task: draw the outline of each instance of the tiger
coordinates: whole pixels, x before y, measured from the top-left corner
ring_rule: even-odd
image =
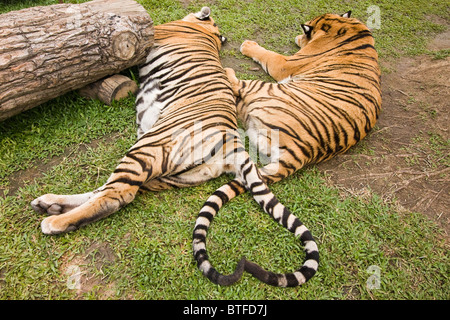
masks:
[[[296,232],[302,234],[308,249],[318,253],[318,249],[310,233],[293,214],[279,202],[261,179],[256,166],[245,149],[238,132],[235,96],[219,57],[219,50],[226,39],[221,35],[208,7],[204,7],[198,12],[189,14],[183,19],[155,26],[154,42],[145,61],[139,67],[140,88],[136,96],[137,141],[121,160],[104,185],[93,191],[81,194],[67,195],[46,194],[33,200],[30,205],[36,212],[50,215],[41,221],[41,229],[44,234],[53,235],[74,231],[87,224],[109,216],[134,200],[138,193],[199,185],[224,173],[234,174],[241,185],[252,192],[255,199],[266,212],[280,212],[298,227]],[[201,221],[196,227],[196,239],[199,243],[194,244],[194,256],[200,261],[199,268],[209,278],[219,285],[230,285],[240,279],[247,261],[242,259],[233,274],[222,275],[209,265],[202,243],[201,228],[206,225]],[[216,207],[222,203],[205,202],[210,206]],[[200,213],[210,219],[210,214],[204,210]]]
[[[381,111],[381,75],[373,37],[370,30],[361,22],[351,16],[351,10],[342,15],[326,13],[300,25],[304,33],[295,37],[295,42],[301,49],[292,56],[285,56],[265,49],[253,41],[245,40],[240,47],[241,53],[257,62],[277,83],[254,80],[238,80],[233,69],[225,68],[237,100],[238,119],[246,130],[250,144],[266,159],[267,163],[259,169],[263,182],[273,183],[281,180],[309,164],[320,163],[346,151],[367,135],[376,122]],[[246,263],[244,269],[262,281],[275,286],[297,286],[298,279],[291,277],[287,280],[284,276],[267,271],[254,264]],[[234,180],[215,191],[224,198],[221,204],[246,191],[238,180]],[[292,231],[289,220],[279,214],[275,219]],[[207,208],[216,215],[221,206]]]

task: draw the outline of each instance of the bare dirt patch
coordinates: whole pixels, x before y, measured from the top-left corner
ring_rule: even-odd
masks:
[[[184,8],[188,8],[188,6],[194,1],[192,0],[179,0]],[[216,2],[212,1],[208,1],[209,5],[211,5],[211,4]],[[207,5],[208,7],[208,4]],[[199,8],[200,10],[200,7]]]
[[[193,0],[180,0],[181,3],[184,8],[187,8],[192,1]]]
[[[62,275],[66,276],[67,288],[76,292],[78,298],[82,298],[84,294],[88,293],[95,290],[99,299],[105,299],[112,298],[115,292],[114,282],[110,283],[104,279],[102,268],[114,263],[118,259],[113,250],[108,243],[93,242],[86,250],[83,254],[80,254],[70,258],[65,256],[62,257],[60,269]]]
[[[9,183],[8,187],[0,185],[0,193],[3,193],[5,189],[8,189],[8,195],[16,195],[19,189],[32,182],[39,177],[45,172],[58,165],[59,165],[69,158],[76,154],[82,153],[91,148],[94,149],[98,147],[101,142],[112,143],[118,138],[119,134],[116,132],[99,139],[95,139],[89,143],[84,143],[74,146],[67,147],[61,155],[52,157],[46,161],[37,162],[37,164],[27,169],[15,172],[8,177]]]

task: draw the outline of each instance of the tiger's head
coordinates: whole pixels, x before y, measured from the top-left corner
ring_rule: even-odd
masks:
[[[199,12],[195,13],[191,13],[182,19],[184,21],[188,22],[195,23],[201,26],[211,33],[217,36],[222,44],[226,41],[226,38],[221,35],[220,34],[218,26],[210,16],[212,10],[208,7],[203,7]]]
[[[322,46],[343,38],[340,37],[348,36],[356,33],[364,29],[368,30],[367,27],[356,19],[350,18],[351,12],[350,10],[342,15],[330,14],[325,14],[315,18],[307,23],[301,25],[304,34],[296,36],[295,42],[300,48],[304,48],[308,44],[314,42],[320,42]]]

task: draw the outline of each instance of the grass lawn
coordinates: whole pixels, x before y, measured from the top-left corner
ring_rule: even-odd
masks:
[[[229,180],[230,176],[223,176],[199,187],[144,194],[112,216],[71,233],[57,236],[46,236],[41,233],[40,223],[43,218],[31,210],[30,201],[45,193],[70,194],[91,191],[104,183],[120,159],[136,139],[134,96],[105,107],[101,102],[83,99],[76,93],[70,93],[0,123],[0,299],[446,299],[450,299],[448,240],[436,224],[420,213],[402,210],[395,201],[386,202],[373,192],[364,196],[350,195],[334,187],[316,167],[310,167],[270,187],[278,198],[307,225],[317,240],[321,256],[319,271],[305,286],[294,288],[274,288],[261,283],[247,274],[235,285],[228,287],[215,286],[198,271],[192,256],[191,238],[196,216],[203,203],[214,190]],[[300,24],[324,12],[343,13],[352,9],[352,15],[366,22],[370,17],[367,10],[374,2],[368,1],[324,1],[277,0],[271,1],[220,0],[212,1],[138,0],[149,12],[156,24],[179,19],[205,5],[211,6],[212,15],[229,41],[222,51],[224,65],[234,65],[240,78],[259,78],[272,81],[261,72],[250,72],[253,63],[238,52],[239,44],[246,39],[257,40],[269,49],[288,54],[297,51],[293,39],[300,31]],[[263,213],[247,193],[228,203],[215,219],[208,238],[209,255],[216,268],[225,273],[233,271],[238,260],[244,256],[273,271],[281,272],[292,271],[302,264],[304,255],[298,240]],[[433,35],[444,30],[443,26],[432,22],[430,15],[447,19],[449,8],[441,1],[382,0],[376,2],[380,10],[381,26],[373,31],[381,59],[393,61],[399,56],[427,54],[426,43]],[[1,1],[0,13],[36,5],[56,4],[49,0],[29,1]],[[137,75],[137,69],[130,69],[124,74]]]

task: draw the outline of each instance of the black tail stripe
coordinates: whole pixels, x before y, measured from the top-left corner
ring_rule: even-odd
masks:
[[[305,259],[308,260],[314,260],[318,262],[319,262],[319,252],[317,251],[312,251],[309,253],[307,253]]]
[[[307,280],[311,279],[314,275],[316,271],[316,270],[313,269],[306,266],[302,266],[299,270],[304,276],[306,280]]]
[[[212,221],[214,216],[209,212],[203,211],[201,212],[200,212],[198,216],[201,217],[203,217],[207,219],[211,222]]]
[[[288,219],[291,215],[291,214],[287,208],[285,206],[284,208],[282,218],[282,223],[283,227],[287,228],[288,224]]]
[[[293,223],[291,227],[291,228],[288,229],[290,232],[295,233],[295,230],[299,227],[303,225],[301,221],[297,218],[296,218]]]
[[[252,195],[256,196],[261,195],[265,195],[271,193],[271,191],[270,190],[266,188],[266,189],[259,191],[253,192],[252,190],[251,194],[252,192]]]
[[[240,183],[236,180],[232,180],[232,181],[228,183],[228,186],[232,189],[235,194],[236,195],[241,194],[245,189],[244,185]]]
[[[287,287],[292,287],[300,285],[297,279],[293,273],[288,273],[284,276],[286,276],[287,283]]]
[[[195,254],[195,258],[197,262],[197,265],[200,266],[203,262],[208,260],[208,256],[205,249],[199,249]]]
[[[208,227],[204,225],[200,224],[198,224],[194,229],[194,234],[195,234],[197,230],[202,230],[207,231],[208,229]]]
[[[273,208],[280,202],[274,197],[272,197],[270,201],[265,205],[265,211],[268,213],[273,217]]]
[[[222,206],[223,205],[229,201],[229,197],[223,192],[219,190],[217,190],[212,194],[220,198],[222,202]]]
[[[306,231],[301,235],[300,239],[303,243],[307,241],[314,241],[314,240],[310,231],[308,231],[310,230]]]
[[[204,206],[208,206],[215,210],[215,212],[218,212],[219,211],[219,207],[217,203],[208,201],[207,200],[204,204]],[[212,220],[212,215],[211,218],[210,220]]]
[[[202,234],[194,233],[193,238],[194,239],[200,240],[202,242],[206,242],[206,236]]]

